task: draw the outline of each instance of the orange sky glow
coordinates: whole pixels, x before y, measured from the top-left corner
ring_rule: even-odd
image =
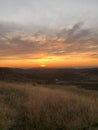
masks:
[[[98,39],[96,35],[94,35],[92,36],[88,29],[82,29],[80,23],[75,25],[70,29],[69,29],[65,32],[61,30],[58,29],[58,33],[54,32],[50,34],[51,33],[45,33],[40,32],[39,34],[33,33],[35,34],[28,33],[30,32],[26,33],[20,32],[19,34],[15,32],[16,33],[8,33],[1,35],[0,36],[0,67],[81,67],[98,66],[98,43],[97,45]]]
[[[31,67],[29,68],[36,67],[98,67],[98,9],[97,4],[98,6],[98,0],[1,0],[0,7],[0,67]]]
[[[7,67],[73,67],[77,66],[79,67],[88,66],[86,67],[91,66],[98,66],[98,60],[96,58],[92,58],[87,56],[83,56],[79,55],[81,56],[76,55],[78,56],[68,55],[63,55],[59,56],[46,56],[42,58],[36,59],[30,59],[32,58],[28,59],[30,58],[26,59],[21,59],[23,58],[19,59],[18,58],[10,60],[5,59],[7,60],[1,60],[0,62],[0,66]]]

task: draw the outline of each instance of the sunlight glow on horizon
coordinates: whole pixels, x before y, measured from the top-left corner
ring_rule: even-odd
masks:
[[[25,59],[17,60],[19,59],[15,60],[16,59],[12,60],[1,60],[0,62],[0,66],[3,67],[3,66],[6,67],[70,67],[81,66],[79,67],[86,66],[98,66],[98,61],[95,59],[91,59],[93,58],[82,56],[80,57],[76,56],[78,57],[73,57],[69,55],[68,56],[64,55],[60,56],[47,56],[43,58],[37,59]]]
[[[98,1],[96,0],[58,0],[21,0],[14,1],[16,0],[1,0],[0,7],[0,67],[57,67],[63,67],[86,66],[98,66],[98,10]]]
[[[39,66],[43,68],[47,66],[45,64],[41,64],[41,65]]]

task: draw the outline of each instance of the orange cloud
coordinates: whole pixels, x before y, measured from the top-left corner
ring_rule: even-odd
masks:
[[[45,65],[49,67],[56,66],[54,67],[65,66],[98,66],[98,40],[97,33],[95,33],[92,29],[88,29],[81,27],[84,26],[80,23],[76,24],[72,27],[73,28],[59,30],[56,32],[50,34],[50,32],[45,33],[45,31],[40,32],[32,32],[32,33],[27,31],[23,32],[24,31],[17,32],[13,30],[16,28],[12,28],[11,32],[9,33],[8,34],[9,30],[6,30],[6,28],[0,32],[0,66],[4,66],[27,67],[37,67],[41,65]]]

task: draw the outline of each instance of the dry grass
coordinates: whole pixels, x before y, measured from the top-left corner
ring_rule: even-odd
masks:
[[[58,89],[51,89],[43,87],[33,86],[29,84],[22,84],[8,83],[0,82],[0,130],[98,130],[98,97],[96,96],[92,97],[85,95],[73,93],[68,90],[69,91],[66,91]]]

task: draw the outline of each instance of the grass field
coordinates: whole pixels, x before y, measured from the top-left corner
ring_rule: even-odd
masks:
[[[88,90],[83,89],[75,86],[64,86],[56,85],[52,86],[46,85],[48,86],[42,85],[36,85],[19,83],[9,83],[0,81],[0,130],[98,130],[98,91]]]

